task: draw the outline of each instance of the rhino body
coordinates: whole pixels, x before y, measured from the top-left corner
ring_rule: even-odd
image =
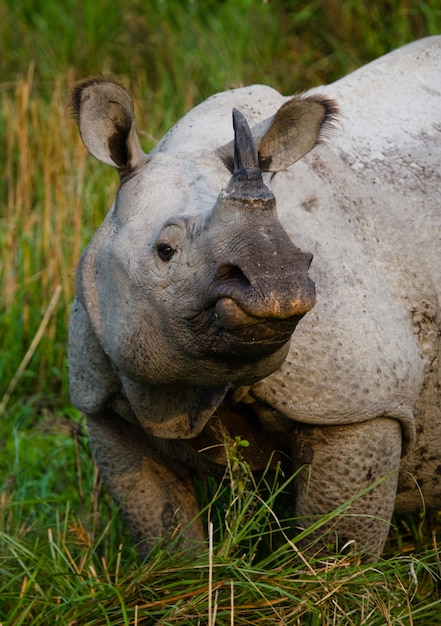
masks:
[[[130,97],[119,85],[88,80],[76,87],[74,104],[82,137],[91,154],[118,169],[122,180],[115,204],[83,255],[77,274],[77,296],[73,307],[69,337],[69,368],[72,401],[87,417],[92,449],[103,478],[125,514],[144,552],[179,525],[187,542],[203,538],[192,481],[193,472],[210,471],[224,462],[220,441],[224,432],[248,438],[251,468],[263,470],[274,450],[280,450],[298,472],[292,506],[302,526],[379,481],[364,497],[357,499],[329,531],[341,545],[352,540],[368,560],[379,556],[386,540],[391,514],[441,505],[440,311],[441,270],[441,36],[412,43],[327,86],[319,87],[293,100],[266,86],[252,86],[217,94],[188,113],[146,157],[138,144]],[[237,113],[233,133],[232,108],[244,114],[251,132]]]

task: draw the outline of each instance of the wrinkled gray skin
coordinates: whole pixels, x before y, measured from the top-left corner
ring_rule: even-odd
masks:
[[[221,431],[249,439],[248,458],[253,469],[263,469],[274,449],[283,450],[300,471],[292,504],[300,525],[308,525],[315,515],[329,512],[378,480],[383,479],[334,523],[327,538],[339,547],[352,541],[368,560],[380,556],[393,512],[441,505],[440,317],[441,263],[441,37],[418,41],[388,55],[333,84],[289,100],[268,87],[254,86],[217,94],[188,113],[147,157],[138,143],[131,100],[122,87],[103,81],[86,81],[75,89],[73,100],[83,141],[92,155],[118,169],[122,182],[112,209],[84,253],[77,274],[77,295],[72,312],[69,340],[69,367],[72,402],[87,415],[92,451],[102,475],[146,553],[159,538],[180,529],[187,543],[204,539],[191,478],[223,464]],[[335,101],[341,114],[325,142],[319,141],[334,119]],[[235,112],[235,142],[231,117],[233,108],[239,109],[250,124],[253,140],[241,115]]]

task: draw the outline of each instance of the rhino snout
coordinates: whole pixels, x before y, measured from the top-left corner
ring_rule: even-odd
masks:
[[[307,275],[286,270],[277,276],[264,271],[259,276],[250,268],[243,270],[235,263],[227,263],[219,265],[208,296],[199,313],[188,321],[200,337],[202,327],[213,338],[213,332],[217,339],[211,345],[212,350],[215,344],[221,352],[224,350],[243,355],[271,354],[280,349],[288,343],[299,321],[315,305],[315,286]]]
[[[289,267],[280,267],[278,272],[272,271],[264,271],[258,267],[251,267],[244,271],[237,265],[231,264],[224,264],[219,267],[211,290],[209,306],[214,306],[216,310],[216,317],[225,320],[225,327],[243,326],[257,323],[263,319],[274,320],[286,320],[297,317],[299,319],[312,309],[315,303],[315,284],[306,273],[312,259],[312,255],[299,252],[298,256],[302,259],[302,267],[297,270]]]

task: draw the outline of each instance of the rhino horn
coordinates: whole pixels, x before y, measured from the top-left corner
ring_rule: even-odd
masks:
[[[244,115],[237,109],[233,109],[233,125],[235,134],[234,143],[234,171],[228,186],[223,193],[223,199],[250,209],[261,208],[275,209],[275,200],[273,194],[263,182],[256,146],[250,127]]]
[[[238,109],[234,108],[232,113],[233,117],[233,126],[235,134],[234,147],[234,171],[235,173],[243,169],[259,169],[258,156],[254,140],[248,123],[245,117]]]

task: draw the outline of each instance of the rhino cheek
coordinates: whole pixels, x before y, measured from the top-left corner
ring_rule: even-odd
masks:
[[[179,358],[161,328],[161,324],[151,315],[147,317],[141,316],[128,315],[126,322],[115,337],[112,347],[112,360],[117,370],[124,373],[127,377],[134,381],[156,384],[166,383],[177,378],[179,367]]]

